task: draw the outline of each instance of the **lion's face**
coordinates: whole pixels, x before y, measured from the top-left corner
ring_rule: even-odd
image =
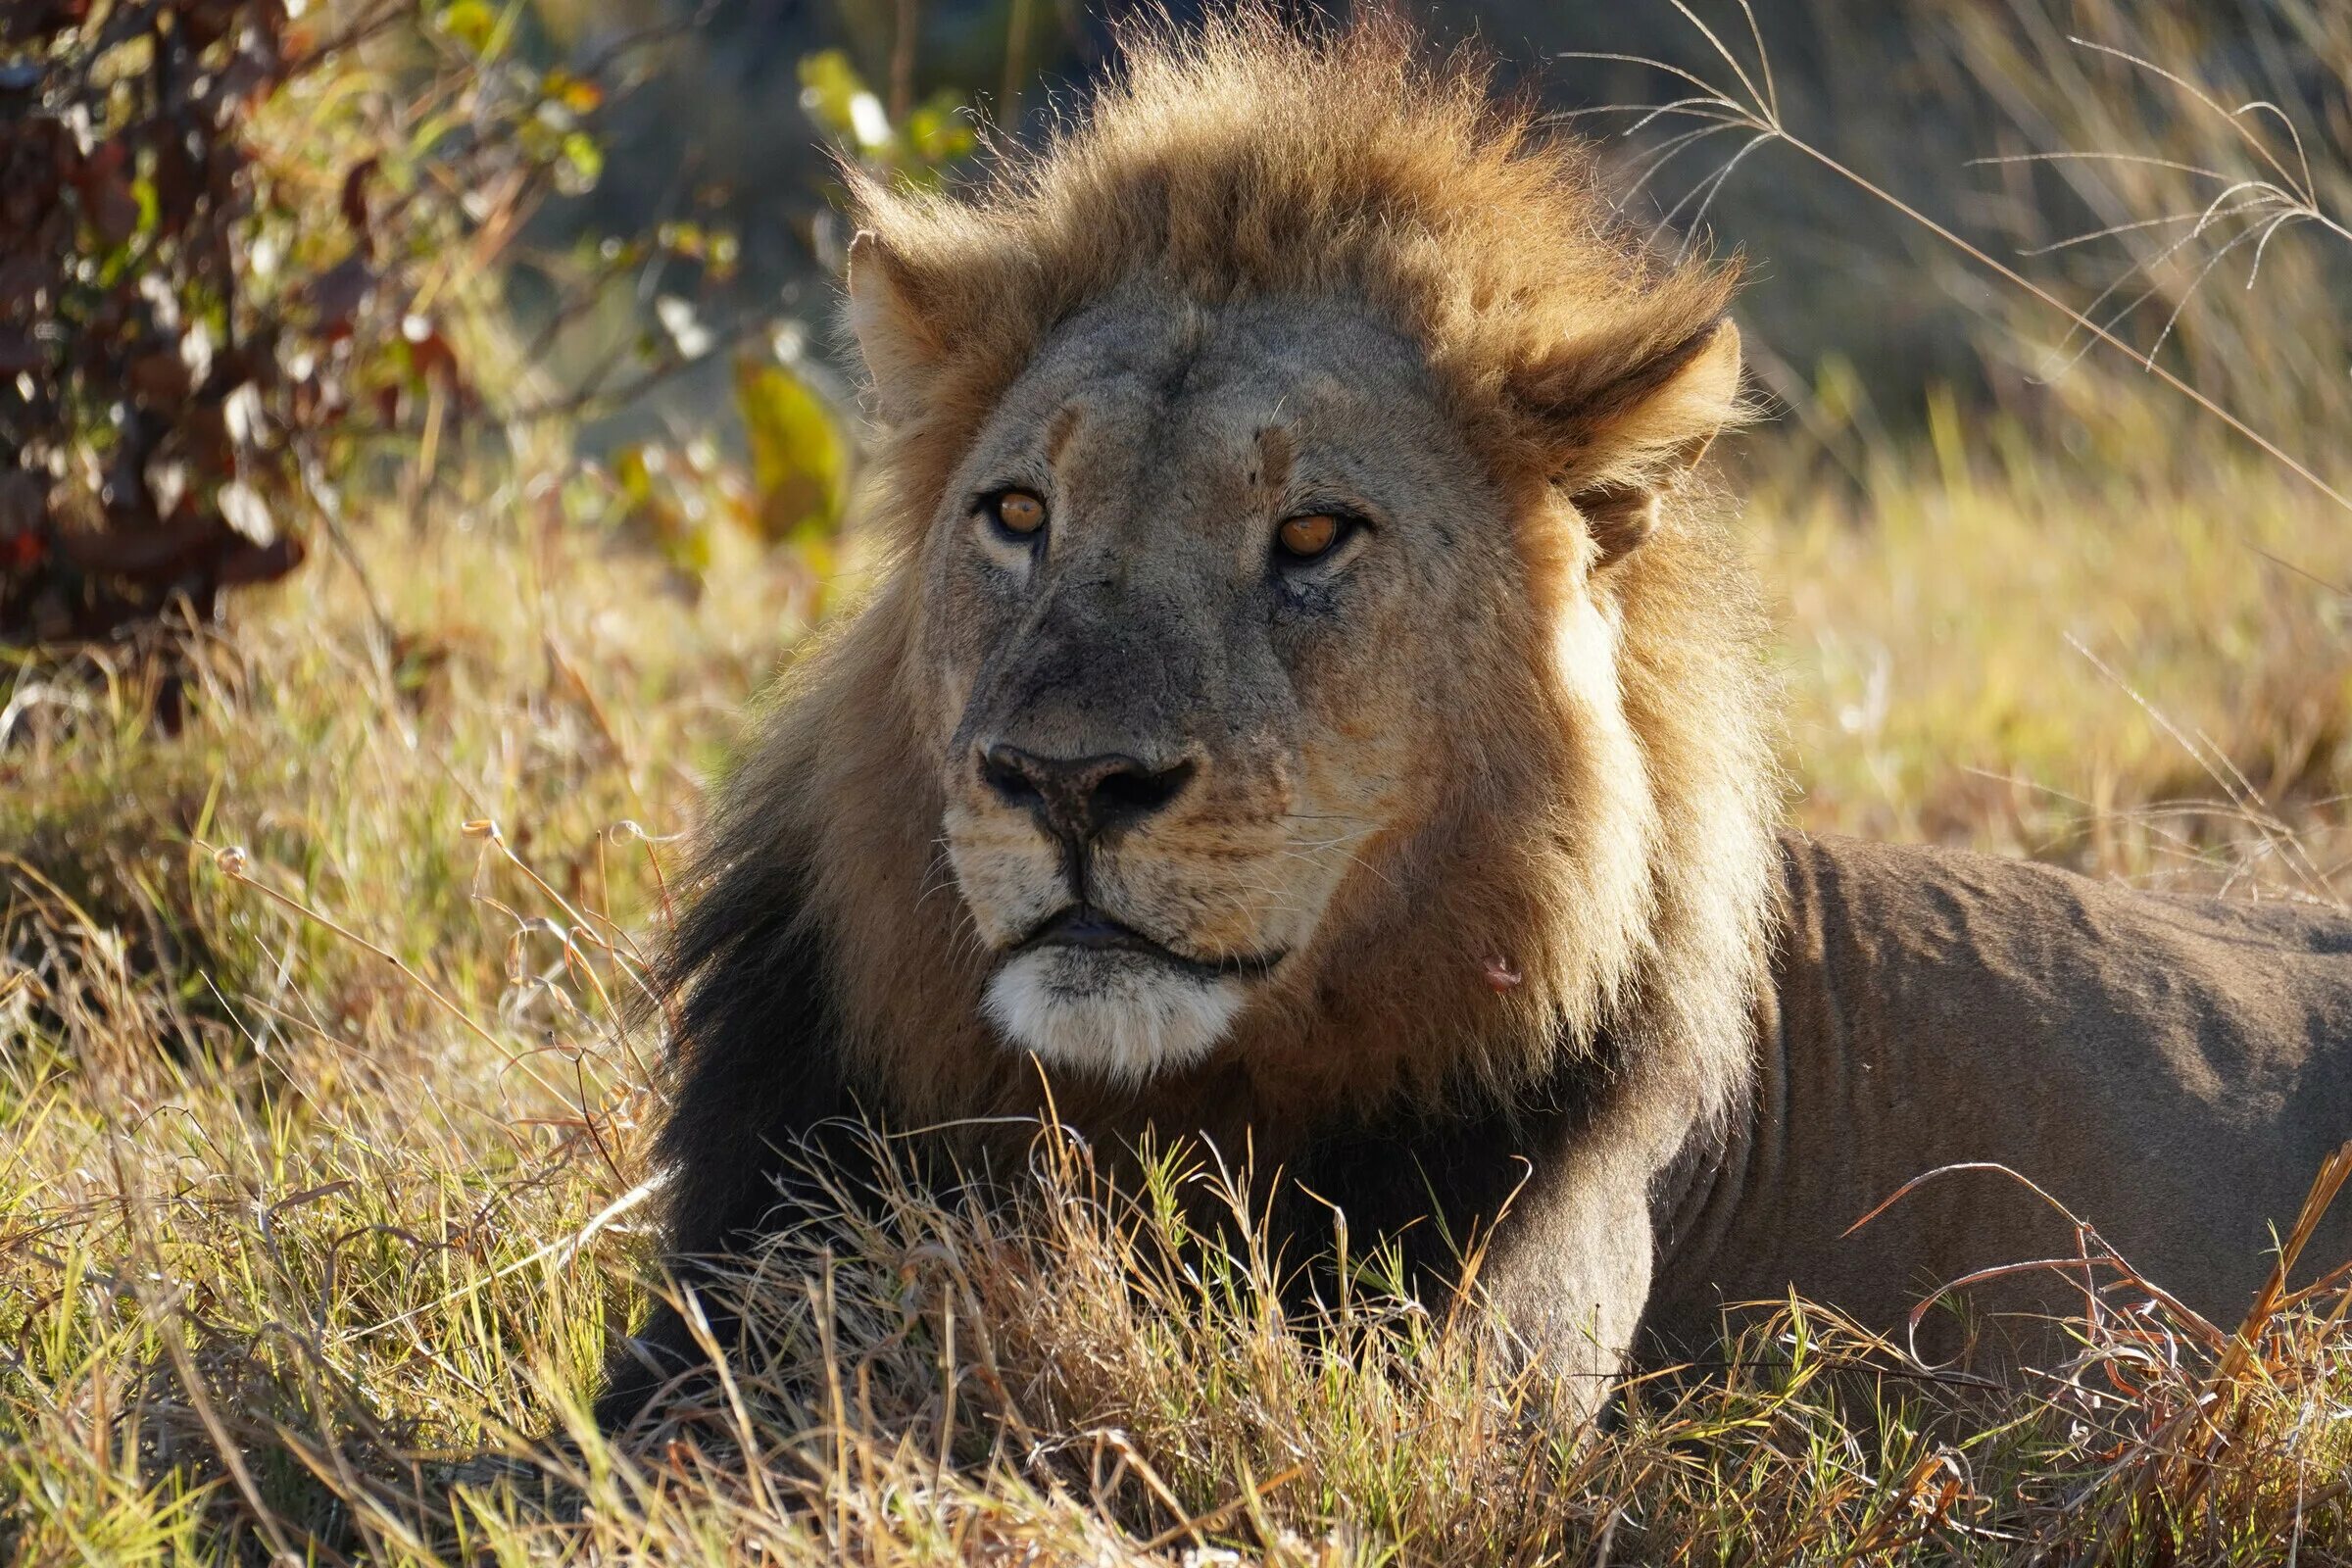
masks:
[[[1047,1101],[1091,1135],[1155,1128],[1311,1139],[1319,1126],[1562,1091],[1562,1069],[1641,1070],[1667,1137],[1728,1105],[1744,1073],[1776,862],[1771,705],[1749,577],[1692,467],[1741,406],[1731,272],[1700,258],[1652,254],[1605,200],[1590,153],[1488,96],[1475,69],[1429,66],[1394,21],[1305,33],[1249,6],[1214,24],[1150,39],[1054,133],[977,183],[922,192],[845,170],[856,212],[845,300],[875,419],[865,516],[881,546],[873,596],[799,661],[704,835],[696,902],[667,959],[692,1052],[808,1077],[835,1064],[856,1102],[906,1125],[1023,1114]]]
[[[1325,962],[1336,895],[1351,876],[1379,876],[1386,846],[1430,812],[1449,769],[1475,765],[1424,746],[1430,712],[1478,699],[1480,631],[1515,560],[1494,490],[1443,412],[1413,343],[1342,306],[1256,300],[1208,311],[1134,294],[1105,304],[1060,330],[1007,391],[956,473],[926,540],[921,611],[949,858],[991,965],[986,1008],[1004,1037],[1051,1061],[1114,1078],[1137,1078],[1200,1057],[1246,1011]]]

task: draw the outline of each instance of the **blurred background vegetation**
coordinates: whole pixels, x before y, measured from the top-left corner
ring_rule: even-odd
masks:
[[[849,494],[858,433],[832,301],[846,238],[831,203],[835,158],[930,184],[964,176],[985,132],[1035,140],[1105,66],[1125,8],[1053,0],[27,0],[6,20],[0,101],[10,205],[1,283],[0,530],[15,580],[0,592],[0,639],[94,633],[288,567],[334,510],[333,479],[423,454],[410,482],[427,484],[468,441],[557,442],[590,460],[563,489],[567,515],[631,522],[691,580],[709,570],[720,522],[805,550],[819,579]],[[2208,440],[2158,433],[2179,414],[2132,367],[1882,201],[1777,146],[1716,180],[1740,135],[1619,112],[1681,93],[1675,70],[1722,76],[1716,39],[1769,58],[1782,122],[1874,182],[2085,308],[2241,418],[2283,439],[2342,417],[2352,355],[2333,323],[2352,290],[2345,189],[2352,13],[2307,0],[1793,0],[1688,16],[1676,8],[1454,0],[1415,8],[1439,38],[1472,40],[1613,153],[1631,212],[1749,261],[1742,310],[1757,376],[1789,416],[1768,443],[1776,470],[1866,490],[1872,454],[1920,443],[1964,416],[1971,463],[2030,445],[2042,466],[2192,478],[2210,464]],[[2280,206],[2249,181],[2285,182],[2322,241],[2273,243]]]
[[[1777,0],[1756,9],[1786,119],[1861,172],[1979,240],[2008,251],[2205,204],[2180,171],[2111,167],[1973,167],[1971,161],[2065,149],[2196,154],[2216,139],[2163,84],[2070,41],[2070,36],[2167,62],[2229,102],[2275,101],[2325,145],[2343,146],[2350,89],[2336,69],[2352,19],[2314,0]],[[595,4],[540,0],[541,45],[576,62],[645,28],[683,26],[642,87],[606,118],[606,175],[588,206],[602,224],[626,231],[699,207],[743,242],[735,296],[824,311],[820,279],[838,265],[841,236],[822,205],[828,145],[929,172],[968,151],[971,116],[1032,138],[1104,68],[1124,6],[1080,6],[1069,0],[852,0],[832,6],[784,0],[636,0]],[[1704,227],[1757,264],[1742,308],[1776,389],[1793,395],[1831,373],[1869,396],[1875,418],[1917,429],[1932,389],[2030,401],[2047,322],[2022,347],[2008,340],[2014,304],[1942,245],[1897,226],[1871,198],[1770,156],[1715,195]],[[1627,124],[1594,107],[1657,102],[1674,83],[1652,69],[1573,55],[1613,52],[1722,74],[1705,37],[1670,5],[1549,5],[1511,0],[1456,0],[1411,7],[1439,38],[1473,41],[1498,56],[1505,84],[1527,84],[1603,137]],[[2270,322],[2235,310],[2195,314],[2177,333],[2183,363],[2232,406],[2306,417],[2339,391],[2347,362],[2340,342],[2279,377],[2254,370],[2244,332]],[[2050,275],[2098,289],[2122,255],[2143,260],[2180,237],[2176,230],[2055,261]],[[1695,147],[1636,203],[1662,217],[1721,160]],[[2352,276],[2339,252],[2288,263],[2328,271],[2335,300]],[[1729,5],[1703,9],[1724,37],[1747,44],[1740,13]],[[2177,303],[2193,266],[2163,281],[2162,306]],[[849,111],[862,86],[880,111],[860,122]],[[2299,270],[2272,298],[2306,299]],[[1621,143],[1628,168],[1645,138]]]

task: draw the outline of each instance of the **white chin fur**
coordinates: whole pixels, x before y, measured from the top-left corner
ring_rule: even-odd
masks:
[[[985,1011],[1004,1037],[1047,1062],[1120,1083],[1140,1083],[1158,1073],[1199,1060],[1216,1045],[1243,1004],[1243,988],[1237,980],[1200,978],[1132,955],[1050,947],[1018,955],[996,973],[985,995]]]

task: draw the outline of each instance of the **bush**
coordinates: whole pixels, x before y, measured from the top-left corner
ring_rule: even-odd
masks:
[[[29,0],[0,20],[0,643],[97,639],[179,606],[209,617],[225,588],[282,577],[305,560],[309,517],[332,514],[325,487],[368,437],[420,425],[427,446],[473,404],[453,320],[525,216],[550,189],[583,189],[597,172],[597,146],[580,122],[603,102],[595,85],[564,74],[487,68],[496,38],[468,29],[455,8],[432,20],[404,0],[329,12],[307,29],[277,0]]]

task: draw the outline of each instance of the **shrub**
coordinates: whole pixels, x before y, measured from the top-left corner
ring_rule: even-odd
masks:
[[[418,425],[428,447],[472,402],[453,319],[525,216],[551,188],[580,189],[595,178],[597,147],[581,122],[603,101],[597,86],[565,74],[490,68],[497,37],[466,27],[455,7],[432,24],[407,0],[344,8],[298,27],[280,0],[27,0],[0,22],[0,643],[96,639],[182,605],[197,618],[213,614],[223,589],[282,577],[305,560],[309,517],[332,513],[324,488],[368,437]]]

